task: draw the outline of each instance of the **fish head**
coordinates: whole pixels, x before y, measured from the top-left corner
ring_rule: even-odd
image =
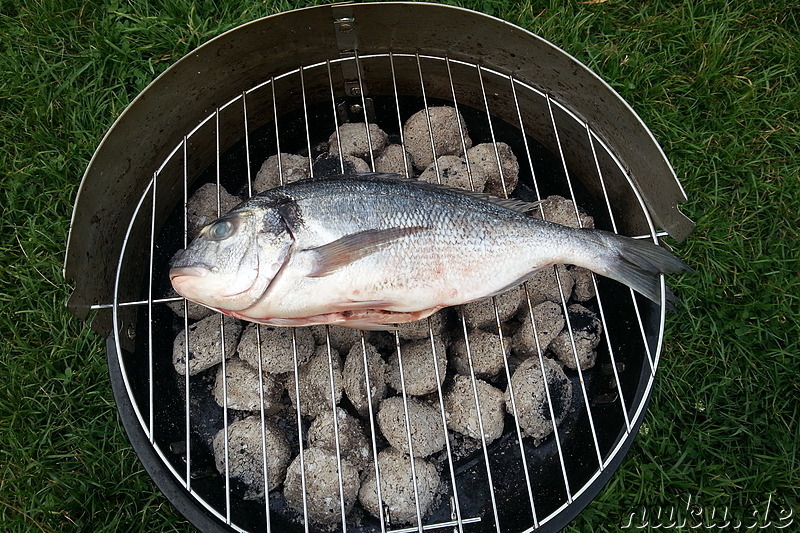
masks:
[[[288,257],[293,241],[292,237],[278,213],[272,209],[237,209],[204,227],[187,248],[177,253],[171,260],[169,276],[173,287],[177,293],[190,300],[218,310],[238,311],[250,307],[262,297]]]

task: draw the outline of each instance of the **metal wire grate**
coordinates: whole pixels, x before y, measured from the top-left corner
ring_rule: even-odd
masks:
[[[232,161],[244,159],[237,188],[251,194],[254,168],[266,155],[283,153],[289,145],[306,152],[311,175],[314,143],[339,129],[348,109],[361,105],[368,137],[370,120],[402,136],[403,117],[443,102],[466,114],[470,131],[479,131],[488,143],[507,142],[516,148],[523,179],[534,201],[558,191],[576,206],[591,205],[598,226],[615,232],[627,231],[637,237],[656,240],[658,236],[643,201],[622,164],[590,125],[555,97],[511,76],[474,63],[437,56],[399,53],[345,57],[306,66],[270,78],[217,107],[189,131],[155,171],[129,223],[117,266],[113,301],[95,307],[112,309],[117,356],[127,394],[139,423],[156,454],[190,496],[216,518],[236,531],[293,527],[307,532],[315,527],[308,514],[306,466],[303,462],[307,423],[302,414],[296,331],[291,338],[295,372],[286,382],[298,399],[290,426],[299,456],[303,498],[303,512],[290,511],[278,497],[269,497],[269,458],[263,453],[261,466],[266,496],[262,502],[243,501],[231,475],[228,430],[234,412],[228,406],[225,342],[220,343],[224,405],[220,412],[225,445],[222,474],[217,475],[200,432],[206,412],[194,395],[198,379],[187,370],[192,339],[189,318],[177,319],[164,305],[181,299],[166,297],[167,259],[189,240],[186,205],[200,173],[191,161],[204,157],[192,140],[210,129],[216,145],[212,168],[206,171],[218,188],[231,179]],[[411,453],[410,468],[414,483],[415,517],[410,524],[397,523],[382,505],[376,519],[363,514],[353,523],[345,506],[332,344],[329,329],[323,345],[329,361],[330,411],[335,434],[341,531],[417,531],[449,528],[461,531],[525,531],[558,523],[557,516],[585,496],[611,465],[620,460],[642,418],[658,364],[664,316],[664,281],[660,307],[639,299],[632,291],[610,281],[592,278],[603,335],[595,368],[581,371],[558,269],[554,269],[577,370],[570,376],[574,389],[574,413],[558,425],[547,380],[543,379],[550,421],[556,429],[548,440],[536,446],[520,427],[510,364],[505,355],[501,381],[507,382],[511,413],[502,438],[489,444],[485,437],[469,331],[463,314],[449,333],[463,337],[481,438],[474,452],[464,459],[454,451],[458,438],[447,426],[443,384],[437,380],[437,389],[430,400],[441,416],[445,446],[440,463],[442,487],[440,504],[427,513],[419,506],[418,460]],[[397,356],[408,447],[413,449],[401,338],[395,332],[393,349]],[[176,375],[169,359],[177,326],[187,331],[185,376]],[[379,481],[378,451],[386,445],[379,434],[372,402],[367,401],[372,470]],[[541,369],[545,367],[534,312],[525,284],[527,309]],[[260,421],[263,429],[271,416],[264,411],[264,376],[259,352]],[[149,233],[149,250],[128,248],[129,236],[142,232]],[[498,350],[505,354],[508,341],[495,304]],[[439,374],[434,330],[428,318],[430,347],[435,373]],[[175,188],[182,188],[183,205],[161,204]],[[546,137],[556,149],[548,162],[537,139]],[[369,366],[364,332],[360,339],[364,367]],[[219,316],[220,339],[225,339],[226,322]],[[371,390],[369,372],[365,372],[366,390]],[[218,195],[217,214],[223,214]],[[262,451],[267,449],[262,430]]]

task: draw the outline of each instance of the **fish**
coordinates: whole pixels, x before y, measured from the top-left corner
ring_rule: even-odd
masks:
[[[360,329],[391,329],[401,323],[423,319],[441,309],[495,296],[522,283],[538,270],[558,263],[580,266],[624,284],[653,301],[661,303],[661,274],[690,269],[686,264],[659,245],[602,230],[568,227],[529,216],[537,204],[492,196],[382,173],[364,173],[331,178],[310,178],[274,188],[251,197],[203,229],[191,243],[172,258],[168,275],[175,291],[187,299],[241,320],[277,326],[333,324]],[[678,298],[665,288],[664,303],[673,310]]]

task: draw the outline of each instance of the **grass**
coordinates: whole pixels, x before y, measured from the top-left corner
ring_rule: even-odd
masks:
[[[794,509],[795,523],[800,519],[800,369],[800,256],[798,228],[800,181],[797,148],[800,144],[800,10],[791,2],[725,1],[557,2],[466,1],[454,2],[519,24],[560,46],[603,76],[638,112],[664,148],[690,198],[683,210],[698,224],[692,236],[675,248],[698,272],[674,282],[686,306],[681,314],[669,317],[661,368],[645,425],[620,469],[595,501],[568,527],[569,531],[616,531],[636,511],[697,505],[749,519],[770,500],[776,521],[779,509]],[[204,41],[247,20],[312,2],[110,1],[103,4],[71,0],[24,2],[0,1],[0,169],[2,173],[0,251],[0,475],[0,521],[5,531],[187,531],[192,529],[155,488],[137,460],[119,424],[106,372],[104,343],[64,308],[70,290],[61,277],[67,230],[77,186],[94,149],[116,116],[157,74]]]

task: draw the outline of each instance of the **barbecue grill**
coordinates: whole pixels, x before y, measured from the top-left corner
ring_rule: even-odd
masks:
[[[682,241],[693,227],[677,208],[686,197],[661,149],[637,115],[606,83],[566,53],[531,33],[497,19],[463,9],[431,4],[391,2],[321,6],[288,12],[247,23],[210,41],[169,68],[136,98],[106,134],[87,169],[75,203],[64,275],[75,284],[69,308],[107,338],[108,361],[116,402],[131,443],[157,486],[190,521],[203,531],[311,530],[400,531],[447,529],[462,531],[556,531],[565,525],[589,503],[616,470],[642,422],[654,382],[664,333],[665,289],[659,306],[610,280],[591,277],[595,297],[589,303],[603,326],[594,366],[566,370],[573,396],[560,421],[554,386],[544,379],[544,415],[556,429],[544,439],[533,439],[521,430],[511,377],[517,364],[508,349],[510,333],[496,306],[494,330],[504,365],[492,382],[508,394],[502,436],[490,442],[483,432],[482,408],[476,408],[479,436],[470,438],[448,428],[445,397],[454,378],[453,369],[421,400],[413,398],[402,376],[395,391],[404,419],[402,431],[411,448],[412,430],[407,418],[415,403],[423,401],[440,417],[444,446],[434,457],[408,459],[411,518],[403,518],[386,503],[377,482],[377,507],[371,511],[345,497],[343,428],[337,406],[353,414],[354,405],[336,398],[337,355],[329,328],[318,341],[321,357],[326,358],[328,402],[317,417],[328,417],[333,426],[334,487],[330,495],[335,519],[321,525],[312,517],[309,428],[312,418],[302,411],[300,332],[294,329],[285,337],[294,370],[278,377],[293,400],[277,410],[265,409],[266,377],[258,356],[259,407],[244,410],[229,403],[231,345],[218,341],[219,367],[193,374],[189,371],[190,347],[199,342],[185,302],[169,293],[168,261],[190,238],[186,204],[203,183],[215,186],[219,213],[223,190],[247,197],[262,161],[278,153],[302,154],[312,175],[319,147],[345,123],[375,124],[403,145],[403,125],[413,114],[448,105],[459,112],[473,143],[507,144],[518,158],[520,183],[513,196],[532,202],[557,193],[593,215],[596,227],[657,242],[665,234]],[[247,487],[233,472],[236,448],[231,437],[233,423],[252,415],[261,429],[256,471],[262,487]],[[298,467],[302,505],[290,505],[266,451],[266,426],[282,434]],[[368,400],[360,418],[368,443],[368,460],[360,478],[389,476],[377,466],[379,453],[389,446],[377,425],[377,406]],[[381,343],[381,358],[394,357],[403,377],[412,369],[403,367],[405,345],[398,333],[383,333],[379,340],[360,333],[351,350],[368,368],[368,346]],[[466,346],[465,375],[475,402],[480,404],[471,338],[464,314],[447,311],[444,336],[461,339]],[[424,488],[430,463],[438,476],[432,502],[423,506]],[[428,349],[438,375],[436,331],[428,318]],[[219,340],[242,328],[214,315]],[[174,363],[174,341],[184,331],[183,374]],[[569,294],[556,298],[570,329]],[[210,394],[217,373],[221,374],[221,407]],[[527,303],[516,316],[534,318],[534,305]],[[370,372],[364,373],[366,391],[373,389]],[[548,355],[543,348],[536,356],[541,367]],[[577,356],[574,335],[569,333],[572,350]],[[407,164],[399,173],[415,173]],[[374,170],[374,156],[364,160]],[[211,443],[220,434],[218,451]]]

